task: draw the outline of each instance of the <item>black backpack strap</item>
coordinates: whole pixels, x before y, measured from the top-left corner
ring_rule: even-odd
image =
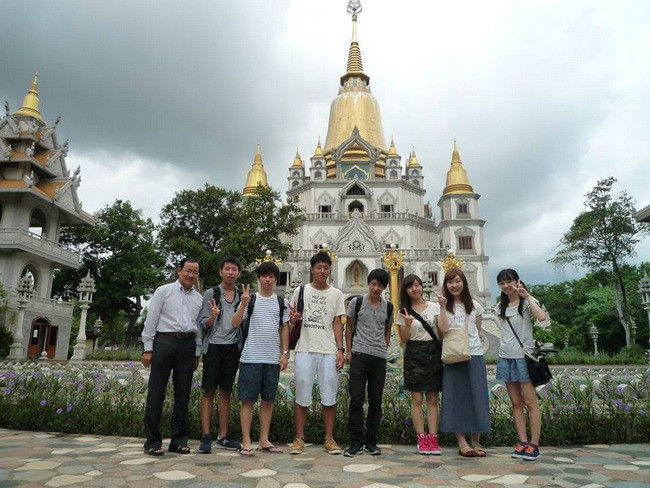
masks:
[[[441,342],[435,334],[430,324],[422,317],[412,309],[408,311],[410,315],[411,315],[421,323],[427,332],[432,338],[441,351],[442,347]]]
[[[282,296],[276,294],[276,296],[278,301],[279,311],[279,328],[280,332],[281,332],[283,324],[283,317],[285,308],[285,304],[284,297],[280,297]]]
[[[364,295],[360,295],[356,297],[355,298],[354,318],[354,324],[352,334],[352,342],[354,339],[356,332],[358,315],[363,303],[363,301]]]
[[[218,285],[212,288],[213,292],[213,298],[217,306],[217,307],[221,308],[221,290],[219,286]],[[221,317],[221,313],[216,319],[215,322],[219,321]]]
[[[241,292],[237,286],[234,287],[235,293],[234,304],[234,308],[236,311],[241,302]]]
[[[393,317],[394,308],[393,303],[389,301],[387,301],[387,317],[385,326],[387,330],[390,326],[391,320],[392,315]]]
[[[305,285],[301,285],[299,290],[298,301],[296,305],[297,311],[301,313],[303,312],[304,308],[304,293]]]

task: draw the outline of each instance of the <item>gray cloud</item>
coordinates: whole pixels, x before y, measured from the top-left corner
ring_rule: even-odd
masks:
[[[545,262],[581,207],[583,195],[599,179],[612,175],[643,205],[647,205],[650,111],[648,92],[650,69],[645,59],[650,46],[650,12],[643,1],[614,4],[610,2],[454,2],[453,6],[427,1],[366,1],[359,19],[359,37],[365,69],[381,108],[387,142],[393,134],[398,150],[405,158],[413,145],[425,169],[427,197],[434,205],[442,192],[455,138],[472,184],[480,195],[492,273],[507,265],[524,269],[530,283],[564,279]],[[84,177],[80,192],[88,210],[95,210],[115,197],[128,198],[155,219],[160,199],[180,189],[200,186],[204,181],[241,190],[259,141],[271,185],[284,192],[288,167],[298,146],[304,159],[312,155],[318,137],[326,138],[329,105],[338,90],[338,77],[344,72],[351,29],[344,1],[230,2],[219,1],[57,2],[4,1],[0,33],[0,100],[8,99],[14,110],[19,106],[35,71],[40,71],[41,114],[49,121],[62,114],[59,137],[71,139],[70,165],[81,163]],[[639,259],[650,260],[650,243],[639,246]],[[145,186],[129,179],[148,178]]]

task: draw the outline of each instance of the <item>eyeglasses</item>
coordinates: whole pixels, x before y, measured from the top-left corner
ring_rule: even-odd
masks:
[[[182,269],[181,271],[185,273],[186,274],[193,276],[197,276],[199,275],[199,271],[193,270]]]

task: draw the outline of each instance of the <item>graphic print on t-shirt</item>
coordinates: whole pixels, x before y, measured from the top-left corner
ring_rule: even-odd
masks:
[[[303,327],[324,330],[327,322],[327,295],[310,295],[310,302],[304,304],[306,313],[304,314]]]

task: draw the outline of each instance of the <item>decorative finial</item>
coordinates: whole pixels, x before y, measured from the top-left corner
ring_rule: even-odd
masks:
[[[361,13],[362,9],[361,3],[360,0],[349,0],[347,8],[348,13],[353,15],[355,18],[357,14]]]
[[[333,262],[336,258],[336,253],[335,251],[331,251],[330,252],[328,243],[325,242],[321,244],[319,249],[317,249],[316,253],[321,252],[327,253],[330,257]]]
[[[258,265],[260,265],[264,262],[269,261],[271,261],[279,265],[282,261],[281,259],[277,259],[273,257],[272,251],[270,249],[266,250],[265,255],[263,258],[257,258],[256,261]]]
[[[445,259],[440,260],[445,274],[451,269],[455,268],[458,269],[462,269],[463,264],[464,260],[457,258],[453,250],[449,249],[447,252],[447,255]]]

